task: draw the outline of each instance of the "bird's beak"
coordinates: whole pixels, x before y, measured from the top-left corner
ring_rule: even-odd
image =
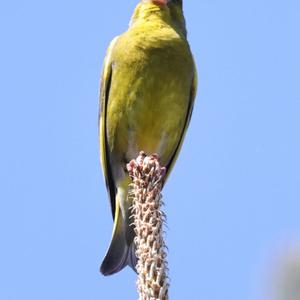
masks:
[[[167,5],[168,1],[169,0],[152,0],[151,2],[156,5],[163,6],[163,5]]]

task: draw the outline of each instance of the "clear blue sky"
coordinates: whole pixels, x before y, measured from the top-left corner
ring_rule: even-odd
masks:
[[[199,91],[192,121],[180,158],[164,192],[165,208],[168,218],[167,238],[171,281],[171,299],[208,300],[242,300],[258,299],[272,256],[291,240],[300,239],[300,142],[299,138],[300,116],[300,5],[299,1],[255,0],[249,2],[233,0],[184,1],[190,42],[196,59],[199,75]],[[126,29],[137,0],[120,1],[49,1],[2,1],[0,13],[0,134],[1,138],[0,157],[0,300],[57,300],[136,299],[135,275],[129,268],[114,276],[106,278],[100,275],[98,269],[109,242],[112,225],[109,205],[99,165],[97,128],[99,76],[106,48],[112,38]]]

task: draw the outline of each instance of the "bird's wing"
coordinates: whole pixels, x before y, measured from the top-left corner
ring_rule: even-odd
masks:
[[[172,156],[168,164],[167,165],[167,170],[164,182],[166,182],[167,179],[175,163],[178,156],[183,143],[184,138],[186,133],[191,119],[192,111],[193,111],[194,103],[197,91],[197,83],[198,85],[197,72],[195,62],[194,63],[193,78],[191,87],[190,92],[189,106],[188,109],[185,122],[180,139]]]
[[[107,104],[109,96],[110,89],[112,76],[112,52],[118,38],[117,36],[110,44],[108,48],[104,62],[101,80],[100,92],[99,107],[99,124],[100,152],[102,168],[107,188],[110,198],[113,219],[115,215],[115,201],[116,191],[115,184],[113,179],[112,172],[108,158],[108,149],[106,129],[106,118]]]

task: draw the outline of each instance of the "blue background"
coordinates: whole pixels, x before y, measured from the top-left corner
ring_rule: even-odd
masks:
[[[241,1],[202,0],[198,1],[185,1],[185,12],[189,33],[189,40],[195,56],[199,74],[199,90],[191,124],[180,158],[164,191],[165,210],[168,217],[167,239],[171,282],[171,299],[212,300],[223,299],[238,300],[259,299],[268,283],[274,257],[289,244],[297,241],[300,233],[300,183],[299,134],[300,91],[299,87],[300,65],[299,53],[300,1],[254,0],[248,3]],[[129,269],[109,278],[101,276],[98,269],[110,239],[112,224],[109,204],[99,165],[97,127],[99,78],[106,47],[111,39],[125,30],[137,1],[51,1],[1,1],[0,18],[0,134],[1,138],[0,157],[0,300],[71,299],[136,299],[135,274]]]

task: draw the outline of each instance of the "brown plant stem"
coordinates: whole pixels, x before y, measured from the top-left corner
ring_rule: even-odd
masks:
[[[136,254],[138,261],[136,266],[138,274],[137,286],[140,300],[164,300],[168,299],[168,288],[169,286],[167,274],[166,248],[163,236],[163,225],[165,216],[161,209],[162,205],[162,199],[161,192],[164,174],[166,170],[160,166],[157,155],[146,156],[145,152],[141,152],[136,160],[132,160],[127,166],[129,174],[132,179],[132,183],[130,189],[129,197],[132,197],[132,213],[134,228],[136,236],[134,241],[136,249]]]

